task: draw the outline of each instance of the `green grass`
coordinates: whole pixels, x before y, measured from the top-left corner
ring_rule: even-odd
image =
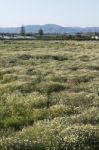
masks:
[[[99,150],[99,43],[96,41],[0,41],[0,150]]]

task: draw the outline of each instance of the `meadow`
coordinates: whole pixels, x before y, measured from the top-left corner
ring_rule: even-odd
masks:
[[[16,40],[14,41],[0,41],[0,150],[99,150],[99,42],[97,41],[35,41]]]

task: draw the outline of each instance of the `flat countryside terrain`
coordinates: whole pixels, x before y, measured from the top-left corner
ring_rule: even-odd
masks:
[[[0,41],[0,150],[99,150],[99,42],[97,41],[29,41],[21,40],[19,41]]]

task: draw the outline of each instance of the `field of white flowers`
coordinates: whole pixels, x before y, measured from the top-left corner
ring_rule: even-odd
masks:
[[[99,150],[99,45],[98,41],[31,41],[27,41],[24,40],[20,41],[0,41],[0,150]]]

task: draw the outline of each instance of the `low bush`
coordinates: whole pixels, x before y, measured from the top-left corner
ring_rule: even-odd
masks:
[[[37,89],[38,91],[46,93],[57,92],[65,89],[65,86],[59,83],[53,82],[41,82],[41,83],[37,85]]]

